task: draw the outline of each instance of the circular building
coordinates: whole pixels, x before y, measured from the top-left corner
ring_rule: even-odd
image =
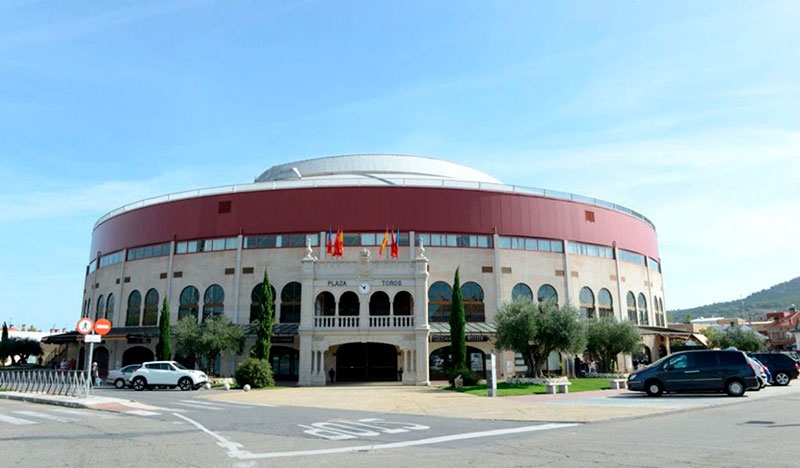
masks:
[[[202,322],[218,315],[247,326],[256,313],[258,292],[267,269],[273,293],[276,319],[271,357],[277,380],[297,380],[300,385],[324,385],[331,381],[397,381],[420,386],[440,378],[449,355],[449,315],[454,273],[459,268],[467,321],[468,360],[475,371],[484,372],[485,354],[493,352],[494,316],[503,303],[517,296],[574,304],[587,319],[609,316],[636,322],[645,337],[646,353],[662,353],[667,345],[663,286],[655,227],[646,217],[616,204],[572,194],[506,185],[492,176],[452,162],[413,156],[375,154],[326,157],[273,166],[249,184],[172,194],[127,205],[104,215],[94,226],[83,300],[83,316],[110,319],[114,328],[95,349],[95,359],[103,369],[152,359],[158,339],[158,319],[164,299],[169,305],[172,324],[186,317]],[[519,371],[513,353],[504,353],[498,362],[498,376],[509,377]],[[214,364],[220,375],[231,375],[242,356],[225,355]]]

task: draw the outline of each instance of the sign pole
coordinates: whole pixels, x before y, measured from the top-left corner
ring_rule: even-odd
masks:
[[[91,391],[92,385],[92,381],[91,383],[92,377],[92,372],[93,353],[94,343],[93,341],[89,343],[89,348],[88,359],[86,363],[87,374],[86,389],[86,393],[87,397],[94,393]]]

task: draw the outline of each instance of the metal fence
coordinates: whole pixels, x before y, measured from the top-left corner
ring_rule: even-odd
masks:
[[[0,389],[20,392],[67,396],[87,396],[89,389],[86,371],[33,370],[10,370],[6,371],[0,370]]]

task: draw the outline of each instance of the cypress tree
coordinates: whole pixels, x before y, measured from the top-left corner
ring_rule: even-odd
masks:
[[[252,356],[257,359],[269,359],[274,320],[273,298],[269,280],[267,267],[265,267],[264,277],[258,303],[259,310],[255,321],[256,331],[256,339],[254,347],[252,351]]]
[[[8,327],[6,323],[6,322],[3,323],[2,332],[2,336],[1,338],[3,342],[7,341],[9,337]]]
[[[167,302],[166,297],[163,302],[159,324],[160,339],[156,346],[156,355],[159,360],[170,360],[171,358],[170,314],[168,302]]]
[[[455,272],[451,305],[450,320],[450,334],[452,361],[452,368],[457,370],[466,369],[466,364],[465,315],[460,284],[459,269],[457,268]]]

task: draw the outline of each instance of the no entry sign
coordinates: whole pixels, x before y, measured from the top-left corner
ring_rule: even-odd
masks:
[[[108,319],[102,318],[96,321],[94,325],[94,330],[96,334],[102,335],[106,335],[111,329],[111,323]]]

